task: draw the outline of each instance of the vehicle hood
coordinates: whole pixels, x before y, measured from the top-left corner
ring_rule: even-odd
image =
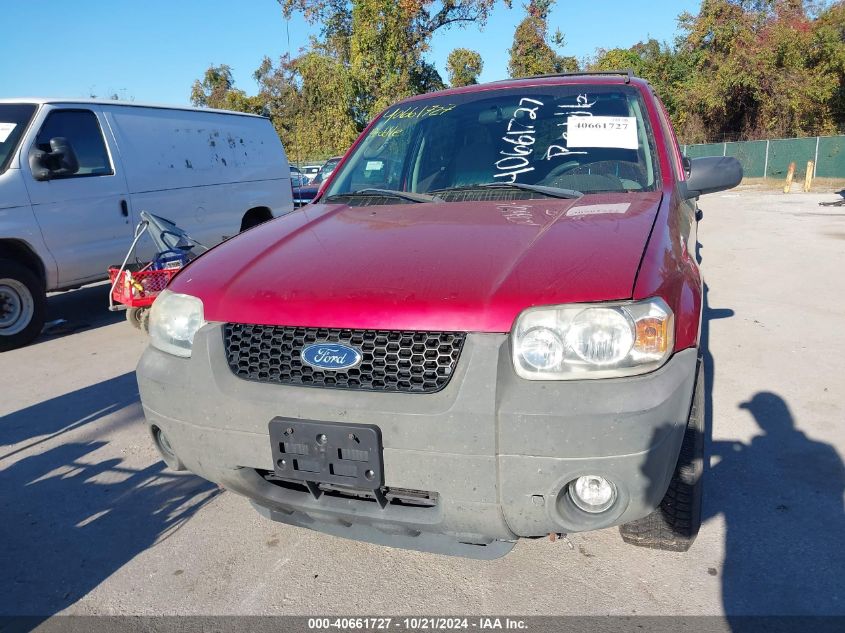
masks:
[[[170,289],[202,298],[207,321],[344,328],[508,332],[519,312],[531,306],[631,298],[637,270],[661,200],[660,192],[649,193],[589,195],[577,200],[544,199],[507,202],[479,201],[441,204],[403,204],[378,206],[310,205],[231,239],[199,258],[174,279]]]

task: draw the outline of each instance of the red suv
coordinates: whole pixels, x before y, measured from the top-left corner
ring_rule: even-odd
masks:
[[[700,520],[703,436],[702,379],[699,346],[703,286],[695,254],[698,195],[734,187],[743,177],[734,158],[683,158],[665,111],[649,83],[624,73],[526,78],[421,95],[396,104],[376,118],[345,156],[313,204],[230,239],[188,265],[154,303],[150,320],[151,343],[137,370],[144,410],[156,445],[171,468],[185,468],[251,499],[260,512],[277,521],[386,545],[484,558],[503,556],[517,539],[619,526],[625,541],[683,551],[693,542]]]

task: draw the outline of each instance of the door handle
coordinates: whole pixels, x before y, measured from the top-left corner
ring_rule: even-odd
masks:
[[[121,212],[124,217],[128,217],[129,215],[128,202],[124,199],[119,202],[121,203],[120,204]]]

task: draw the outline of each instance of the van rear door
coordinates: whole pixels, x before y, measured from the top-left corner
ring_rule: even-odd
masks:
[[[119,155],[98,107],[86,105],[45,106],[22,154],[22,169],[34,212],[47,246],[57,262],[59,288],[104,278],[109,265],[121,262],[131,244],[133,229],[130,219],[125,179],[120,171]],[[79,162],[79,169],[76,173],[40,181],[35,179],[25,158],[34,147],[49,152],[51,138],[64,137],[75,151]]]

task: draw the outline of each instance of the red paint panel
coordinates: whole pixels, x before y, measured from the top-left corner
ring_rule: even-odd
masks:
[[[690,252],[688,244],[695,227],[694,212],[679,196],[677,190],[673,190],[665,196],[656,220],[654,230],[644,255],[634,292],[634,299],[661,296],[673,310],[675,317],[675,350],[698,346],[702,301],[702,280],[694,252]]]
[[[653,130],[664,192],[590,195],[576,201],[547,199],[508,203],[482,202],[355,207],[315,204],[228,241],[196,261],[174,280],[171,289],[201,297],[207,320],[266,324],[356,328],[507,332],[520,312],[529,306],[661,296],[675,312],[676,350],[698,345],[702,295],[700,271],[688,245],[695,232],[694,210],[679,197],[671,148],[674,140],[660,120],[661,107],[648,84],[636,78],[630,83],[641,90]],[[623,76],[558,77],[508,81],[443,91],[440,95],[542,85],[626,83]],[[335,170],[333,177],[365,134],[365,130]],[[421,95],[404,101],[412,102],[432,95]]]
[[[202,298],[207,320],[265,324],[357,328],[508,332],[518,314],[529,306],[630,298],[637,269],[662,196],[659,192],[630,194],[618,193],[586,196],[578,200],[541,199],[515,203],[475,202],[357,207],[314,204],[224,243],[195,262],[173,281],[172,289]]]

